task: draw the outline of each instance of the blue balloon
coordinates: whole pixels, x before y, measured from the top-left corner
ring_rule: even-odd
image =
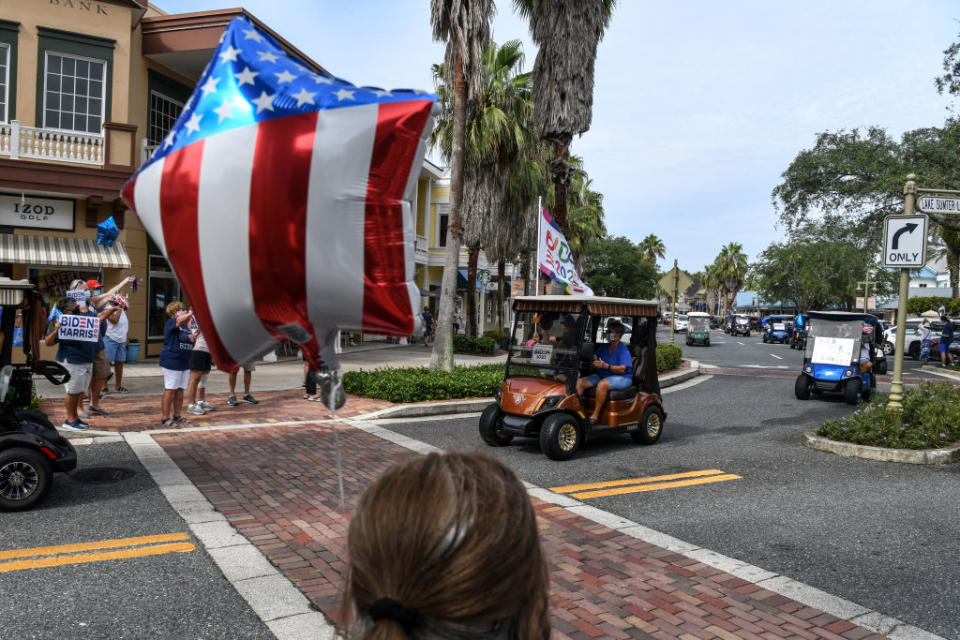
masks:
[[[114,220],[113,216],[111,216],[97,226],[97,243],[104,246],[109,247],[113,246],[119,234],[119,230]]]

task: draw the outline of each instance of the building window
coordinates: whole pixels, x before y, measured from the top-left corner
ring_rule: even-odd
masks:
[[[176,100],[156,91],[151,91],[150,96],[148,131],[149,145],[159,145],[175,124],[183,109],[184,103]]]
[[[106,61],[79,57],[47,51],[45,60],[44,109],[43,128],[49,128],[100,134],[104,120],[104,105],[106,97]]]
[[[0,122],[9,122],[8,106],[10,101],[9,91],[10,81],[10,48],[8,44],[0,43]]]
[[[170,302],[181,299],[181,289],[175,275],[167,262],[161,255],[150,255],[148,259],[148,298],[147,327],[148,339],[162,339],[164,335],[164,327],[167,320],[166,307]]]
[[[447,243],[447,232],[449,215],[445,213],[439,216],[438,246],[442,247],[446,247]]]

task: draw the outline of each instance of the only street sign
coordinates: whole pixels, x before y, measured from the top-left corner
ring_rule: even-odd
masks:
[[[960,198],[952,197],[942,197],[929,196],[919,198],[918,206],[919,210],[925,213],[932,213],[955,214],[960,213]]]
[[[924,266],[926,259],[925,253],[927,229],[927,217],[922,214],[912,216],[890,216],[885,219],[884,232],[883,259],[883,266],[890,267],[911,268]]]

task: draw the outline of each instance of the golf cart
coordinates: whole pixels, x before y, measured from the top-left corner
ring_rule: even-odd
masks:
[[[787,315],[771,315],[764,319],[763,339],[763,343],[770,343],[777,342],[783,344],[789,340],[792,333],[792,317]]]
[[[69,373],[57,362],[39,361],[33,358],[33,328],[38,320],[42,323],[45,316],[42,312],[34,314],[37,295],[28,281],[13,281],[0,277],[0,303],[2,310],[0,325],[3,335],[2,349],[0,353],[0,510],[22,510],[31,508],[41,501],[53,486],[53,472],[69,472],[75,468],[77,459],[74,447],[60,435],[44,413],[30,410],[34,374],[42,375],[55,384],[64,384],[69,378]],[[23,347],[28,364],[11,365],[11,360],[15,319],[19,307],[23,313]]]
[[[876,387],[876,376],[887,373],[887,361],[882,349],[877,344],[881,331],[880,321],[871,314],[825,311],[815,311],[809,313],[802,371],[795,381],[795,394],[798,399],[807,400],[812,392],[820,393],[831,392],[842,393],[849,404],[856,404],[862,399],[867,399]],[[868,357],[873,366],[863,372],[861,364],[864,357]]]
[[[495,401],[484,410],[479,422],[480,437],[490,446],[506,446],[516,437],[538,437],[544,455],[555,460],[566,460],[574,455],[585,440],[601,433],[628,433],[637,444],[653,444],[660,438],[666,414],[661,400],[656,363],[656,336],[657,302],[587,296],[540,296],[514,298],[515,319],[503,383],[495,394]],[[593,374],[594,348],[607,348],[600,343],[608,319],[629,318],[632,328],[628,346],[632,359],[633,387],[611,391],[595,425],[587,419],[594,408],[596,387],[588,389],[582,396],[576,392],[579,377]]]
[[[687,346],[698,342],[706,346],[710,346],[710,315],[704,312],[690,312],[688,315],[688,325],[686,341]]]
[[[737,314],[732,316],[731,323],[731,327],[730,336],[736,336],[743,335],[750,338],[751,328],[750,318],[746,315]]]

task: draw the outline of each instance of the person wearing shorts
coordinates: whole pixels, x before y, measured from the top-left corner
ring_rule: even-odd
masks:
[[[953,339],[955,330],[952,321],[946,315],[942,314],[941,317],[942,327],[939,344],[939,349],[941,357],[941,367],[951,366],[954,364],[952,356],[950,352],[950,345]]]
[[[188,385],[193,346],[193,339],[187,324],[192,316],[192,311],[188,311],[183,302],[175,301],[168,304],[166,308],[168,319],[164,328],[164,344],[159,361],[164,377],[164,390],[161,400],[162,426],[170,426],[188,421],[181,414],[183,406],[184,392]]]
[[[202,415],[215,409],[213,405],[205,401],[205,386],[207,377],[212,368],[212,360],[207,343],[194,317],[190,323],[191,332],[194,340],[194,345],[191,357],[189,380],[187,392],[187,400],[188,404],[187,413],[194,415]]]
[[[119,312],[108,316],[104,341],[108,362],[112,363],[114,368],[114,374],[115,393],[128,393],[127,389],[122,386],[123,367],[126,361],[126,357],[128,338],[129,321],[126,312],[128,305],[126,298],[119,293],[111,298],[112,308],[118,308]]]
[[[62,364],[70,374],[70,378],[65,385],[65,406],[66,420],[62,425],[63,429],[74,431],[85,431],[90,425],[79,418],[79,409],[82,397],[90,382],[97,343],[77,340],[60,340],[58,334],[61,324],[59,319],[54,325],[52,332],[45,336],[44,343],[49,346],[58,344],[56,360]],[[94,315],[87,312],[80,312],[78,302],[70,297],[64,297],[57,301],[57,306],[62,315]]]
[[[251,363],[243,366],[244,375],[243,379],[244,387],[244,394],[242,398],[243,403],[256,404],[260,403],[251,394],[251,389],[252,373],[255,369],[255,364]],[[234,370],[230,372],[228,377],[229,393],[227,404],[231,406],[237,406],[241,403],[236,399],[236,388],[237,376],[241,367],[237,366]]]
[[[577,391],[582,396],[586,390],[592,387],[596,387],[596,396],[594,410],[588,419],[591,424],[596,424],[599,418],[599,414],[607,399],[609,391],[626,389],[632,385],[632,359],[629,349],[620,340],[625,330],[624,325],[618,321],[610,321],[607,326],[610,337],[610,343],[597,349],[593,366],[597,373],[581,378],[577,384]]]

